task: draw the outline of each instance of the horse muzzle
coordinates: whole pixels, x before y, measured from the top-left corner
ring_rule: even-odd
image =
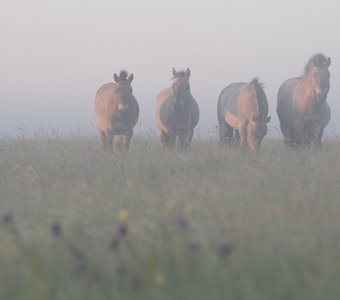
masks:
[[[119,115],[124,117],[125,116],[127,115],[128,111],[128,105],[119,105],[118,108]]]

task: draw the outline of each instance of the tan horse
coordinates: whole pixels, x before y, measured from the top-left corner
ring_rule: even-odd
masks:
[[[137,101],[133,94],[131,83],[133,79],[133,74],[128,75],[127,71],[121,71],[119,76],[114,74],[115,83],[107,83],[99,88],[96,94],[94,110],[94,120],[99,130],[104,150],[113,150],[113,143],[116,135],[116,146],[119,150],[123,149],[128,150],[131,138],[133,134],[133,128],[136,124],[139,116],[139,106]]]
[[[326,101],[328,92],[330,87],[330,73],[328,69],[331,63],[331,59],[326,57],[322,54],[317,54],[310,58],[305,67],[305,72],[303,76],[289,79],[282,84],[279,89],[277,99],[277,113],[280,121],[280,125],[286,145],[293,147],[308,147],[312,145],[317,148],[321,147],[321,141],[324,129],[329,122],[331,114],[329,106]]]
[[[231,145],[234,140],[243,147],[249,145],[252,150],[258,149],[262,140],[267,133],[267,124],[271,118],[268,114],[268,105],[266,96],[261,83],[255,77],[251,82],[245,83],[232,83],[222,90],[218,100],[217,109],[217,113],[219,125],[219,139],[221,144]]]
[[[189,81],[190,73],[189,67],[186,71],[181,71],[177,72],[173,67],[173,81],[172,86],[164,90],[158,95],[156,103],[156,121],[160,134],[160,140],[163,147],[174,147],[177,139],[179,149],[186,149],[190,147],[193,136],[194,130],[199,120],[199,108],[197,103],[191,94]]]

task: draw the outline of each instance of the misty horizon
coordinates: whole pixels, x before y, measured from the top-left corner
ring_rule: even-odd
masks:
[[[1,73],[0,96],[0,135],[14,135],[21,128],[32,132],[42,129],[52,129],[64,131],[77,130],[96,130],[92,116],[95,94],[102,84],[113,81],[113,74],[125,69],[134,75],[132,86],[140,107],[140,116],[136,131],[157,132],[155,118],[155,103],[158,92],[171,85],[172,69],[191,69],[191,91],[200,107],[200,120],[196,130],[203,136],[208,136],[218,124],[216,114],[218,96],[224,87],[233,82],[246,82],[257,76],[264,84],[272,119],[268,126],[270,136],[279,137],[276,109],[276,94],[281,83],[289,78],[301,75],[305,64],[311,56],[319,52],[331,57],[331,87],[327,99],[332,111],[331,121],[326,128],[325,135],[340,135],[340,105],[337,101],[340,90],[338,85],[340,65],[340,43],[336,40],[338,19],[337,12],[340,7],[337,1],[276,1],[270,4],[263,0],[253,1],[247,0],[227,4],[221,1],[214,1],[207,4],[192,1],[161,3],[151,0],[141,3],[135,1],[116,4],[110,1],[88,2],[76,1],[52,3],[36,0],[19,5],[14,1],[5,0],[0,16],[0,35],[3,41],[0,56]]]

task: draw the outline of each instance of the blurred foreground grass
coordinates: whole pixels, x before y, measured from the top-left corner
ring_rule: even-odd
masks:
[[[49,299],[250,299],[340,299],[340,138],[325,140],[323,152],[305,151],[291,151],[284,148],[281,141],[266,139],[259,154],[220,148],[216,140],[195,140],[191,152],[161,151],[157,139],[142,134],[133,138],[130,153],[105,153],[101,150],[98,137],[77,135],[39,134],[33,137],[0,138],[0,299],[30,300]]]

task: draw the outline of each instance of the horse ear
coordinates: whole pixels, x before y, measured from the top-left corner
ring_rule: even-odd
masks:
[[[119,81],[119,76],[115,73],[113,77],[114,77],[115,82],[118,83]]]
[[[133,81],[134,77],[133,73],[131,73],[128,78],[128,81],[131,83]]]
[[[331,64],[331,59],[329,56],[326,62],[327,67],[329,67]]]
[[[186,76],[188,78],[189,78],[191,73],[190,69],[188,68],[187,67]]]
[[[271,116],[267,116],[266,121],[266,123],[269,123],[271,119]]]
[[[172,69],[173,77],[176,77],[177,75],[177,73],[174,67]]]

